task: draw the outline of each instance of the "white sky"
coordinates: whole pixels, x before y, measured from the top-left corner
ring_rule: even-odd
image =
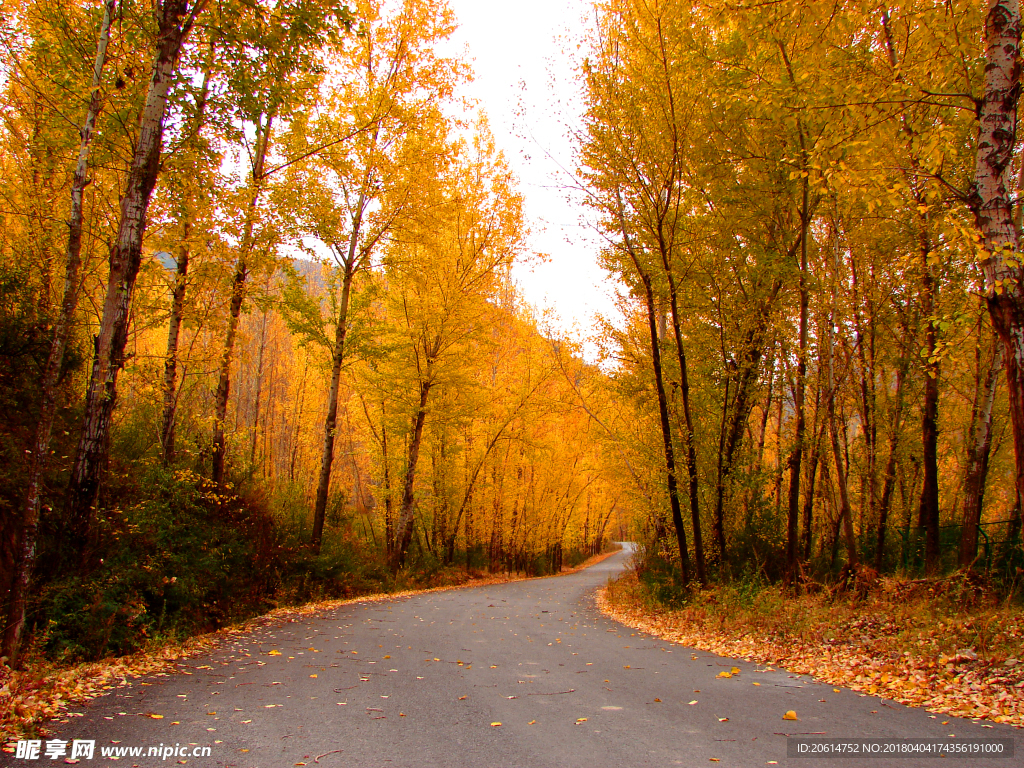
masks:
[[[528,250],[548,255],[548,262],[516,267],[515,276],[527,301],[542,310],[553,310],[560,320],[557,325],[568,330],[574,323],[584,336],[591,334],[594,314],[614,315],[611,283],[595,261],[601,242],[582,221],[583,207],[568,200],[570,179],[560,167],[570,172],[574,169],[573,148],[567,132],[578,127],[581,104],[572,61],[591,7],[587,0],[522,0],[513,4],[483,0],[447,0],[461,24],[453,39],[457,49],[467,51],[477,77],[467,88],[468,95],[478,100],[487,114],[495,140],[519,178],[531,233]]]

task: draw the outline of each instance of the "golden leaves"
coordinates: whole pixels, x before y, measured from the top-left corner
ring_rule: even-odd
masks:
[[[797,721],[799,718],[794,710],[788,710],[782,717],[783,720],[792,721]]]
[[[631,627],[689,647],[766,664],[783,666],[794,674],[812,675],[835,686],[843,685],[866,694],[869,690],[909,706],[925,706],[932,711],[1024,726],[1024,667],[1016,657],[1002,661],[987,660],[960,649],[945,655],[937,651],[940,642],[955,642],[950,636],[951,627],[924,623],[917,631],[918,652],[879,652],[880,645],[889,635],[880,636],[871,632],[896,632],[892,637],[904,635],[908,622],[859,613],[834,619],[823,614],[812,621],[813,627],[830,626],[830,642],[824,645],[811,629],[805,635],[795,625],[786,603],[770,615],[757,614],[763,628],[755,635],[743,623],[747,617],[738,616],[727,622],[704,622],[699,614],[658,614],[630,603],[624,589],[616,593],[623,598],[612,606],[606,589],[599,591],[597,602],[603,613]],[[1023,635],[1020,618],[1005,617],[1001,634],[1018,642]],[[806,599],[792,605],[792,610],[809,610]]]

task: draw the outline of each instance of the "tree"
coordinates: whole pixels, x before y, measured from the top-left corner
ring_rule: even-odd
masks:
[[[456,377],[473,343],[486,331],[482,321],[487,311],[487,301],[519,250],[523,226],[519,199],[508,171],[487,132],[479,132],[471,145],[462,144],[459,159],[442,169],[431,201],[417,220],[395,236],[390,248],[387,262],[389,286],[393,289],[389,310],[405,366],[404,376],[415,391],[409,406],[408,445],[393,547],[388,556],[389,566],[396,572],[403,564],[413,537],[416,475],[431,393]]]
[[[205,0],[165,0],[156,10],[157,33],[154,42],[151,79],[138,126],[138,137],[120,208],[118,232],[110,253],[107,286],[99,332],[96,338],[93,366],[88,387],[81,434],[76,453],[66,499],[66,513],[70,526],[70,540],[83,544],[88,534],[93,510],[99,492],[100,476],[107,456],[110,425],[116,397],[117,376],[123,366],[132,297],[142,258],[142,240],[150,199],[157,180],[167,99],[182,45],[205,7]]]
[[[57,389],[80,293],[81,256],[84,214],[83,197],[88,182],[89,157],[96,120],[103,104],[102,77],[106,61],[111,27],[116,15],[115,0],[107,0],[104,5],[96,49],[89,100],[82,127],[78,157],[72,181],[63,295],[40,385],[41,403],[33,447],[30,453],[30,464],[12,585],[7,605],[6,623],[1,654],[13,664],[18,657],[25,618],[26,597],[36,557],[42,477],[49,458],[51,434],[57,409]]]

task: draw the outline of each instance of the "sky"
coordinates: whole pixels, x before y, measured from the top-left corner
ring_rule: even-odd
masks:
[[[573,59],[590,11],[587,0],[521,0],[513,4],[479,0],[447,0],[461,24],[453,39],[454,50],[464,50],[475,71],[475,80],[464,89],[486,112],[495,141],[519,178],[530,232],[527,251],[546,255],[546,260],[530,259],[513,270],[525,299],[540,310],[552,311],[554,324],[567,332],[575,326],[584,337],[592,333],[595,314],[614,315],[613,284],[596,262],[601,241],[580,217],[586,212],[569,191],[574,167],[573,146],[568,134],[580,126],[580,88],[574,78]]]

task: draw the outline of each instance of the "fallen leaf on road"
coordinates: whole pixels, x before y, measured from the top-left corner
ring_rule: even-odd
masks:
[[[741,670],[737,667],[733,666],[731,669],[731,674],[735,675],[741,673]]]
[[[697,700],[693,700],[689,702],[689,706],[690,704],[692,706],[697,704],[698,703]]]
[[[279,656],[283,654],[278,650],[272,650],[267,654],[273,656]]]
[[[659,703],[661,703],[662,700],[659,698],[654,698],[654,702]]]
[[[730,718],[726,717],[724,718],[718,718],[719,722],[728,722]]]
[[[319,676],[316,674],[312,674],[311,673],[310,678],[316,678]]]
[[[149,713],[148,714],[147,716],[153,719],[163,719],[165,715]]]
[[[751,685],[755,686],[759,686],[762,685],[758,682],[755,682]]]
[[[788,710],[783,716],[783,719],[793,721],[799,720],[798,719],[796,712],[792,710]]]
[[[536,723],[536,720],[533,720],[529,721],[528,725],[532,725]]]
[[[496,721],[489,724],[493,727],[497,727],[502,725],[502,723],[498,721]]]

